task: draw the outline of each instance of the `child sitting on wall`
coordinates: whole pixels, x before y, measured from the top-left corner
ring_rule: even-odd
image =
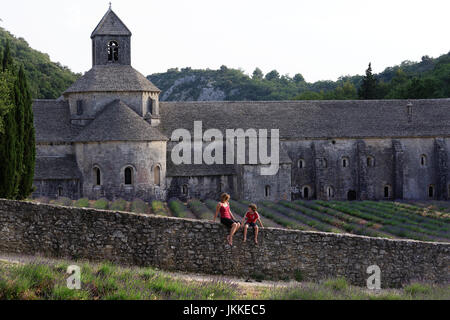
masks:
[[[243,242],[246,242],[247,235],[247,231],[249,226],[253,227],[254,231],[254,240],[257,245],[258,243],[258,239],[257,241],[258,233],[259,229],[257,225],[258,221],[263,229],[263,225],[261,221],[260,217],[257,211],[256,212],[257,208],[256,204],[249,204],[249,209],[242,220],[243,224],[245,220],[244,231],[244,237]]]

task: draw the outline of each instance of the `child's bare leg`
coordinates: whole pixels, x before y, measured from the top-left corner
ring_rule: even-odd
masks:
[[[243,242],[246,242],[247,233],[248,229],[248,225],[246,223],[244,226],[244,230],[243,234],[244,232],[244,237]]]
[[[258,235],[259,229],[257,225],[256,224],[254,228],[255,238],[255,242],[257,245],[258,241],[257,239]]]

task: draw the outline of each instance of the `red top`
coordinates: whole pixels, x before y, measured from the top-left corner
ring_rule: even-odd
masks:
[[[248,211],[245,216],[245,219],[246,217],[248,223],[252,223],[256,222],[259,218],[259,214],[256,212],[254,212]]]
[[[223,218],[232,219],[231,217],[230,210],[230,206],[228,203],[226,207],[223,203],[221,203],[220,210],[220,217]]]

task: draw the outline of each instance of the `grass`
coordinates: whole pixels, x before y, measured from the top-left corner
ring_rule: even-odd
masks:
[[[54,200],[49,201],[50,204],[52,204],[64,206],[72,206],[73,201],[69,198],[65,197],[60,197]]]
[[[230,280],[190,280],[149,267],[126,267],[108,262],[100,263],[93,263],[84,261],[72,262],[60,260],[44,261],[36,261],[24,264],[0,263],[0,300],[9,300],[13,299],[26,300],[151,300],[159,299],[208,300],[233,300],[256,299],[293,300],[299,299],[316,300],[376,300],[397,300],[450,299],[450,286],[441,286],[422,283],[412,283],[400,289],[385,289],[373,291],[351,285],[344,277],[336,278],[315,282],[304,282],[300,271],[296,277],[297,282],[276,286],[263,283],[257,287],[244,286]],[[73,264],[80,266],[81,272],[81,290],[72,290],[67,288],[66,281],[68,274],[66,274],[67,267]],[[253,278],[257,281],[264,281],[264,274],[254,274]]]

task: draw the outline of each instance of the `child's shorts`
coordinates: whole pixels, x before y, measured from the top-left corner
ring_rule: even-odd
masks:
[[[245,224],[250,226],[254,228],[257,226],[255,222],[246,222]]]
[[[231,228],[232,224],[235,223],[241,223],[238,221],[233,219],[225,218],[221,218],[221,220],[220,220],[222,224],[223,224],[229,228]]]

